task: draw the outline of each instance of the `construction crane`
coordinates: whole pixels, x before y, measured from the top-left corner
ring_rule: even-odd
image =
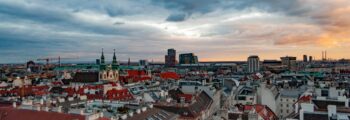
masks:
[[[38,58],[37,61],[46,61],[46,65],[48,66],[51,60],[52,61],[56,61],[57,59],[59,67],[61,64],[61,60],[74,59],[78,59],[78,57],[63,58],[62,59],[59,55],[58,57],[52,57],[42,58]]]

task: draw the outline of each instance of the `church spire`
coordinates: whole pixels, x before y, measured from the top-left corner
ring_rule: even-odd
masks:
[[[103,48],[102,47],[101,60],[101,64],[105,64],[105,60]]]
[[[112,64],[117,64],[116,56],[115,52],[115,48],[114,51]]]
[[[113,58],[112,65],[112,69],[114,70],[118,70],[119,68],[118,62],[117,61],[115,49],[114,50]]]

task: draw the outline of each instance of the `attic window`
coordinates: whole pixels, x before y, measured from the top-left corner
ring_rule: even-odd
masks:
[[[188,112],[184,112],[183,115],[186,115],[184,116],[188,115]]]

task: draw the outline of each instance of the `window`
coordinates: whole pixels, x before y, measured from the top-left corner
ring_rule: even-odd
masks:
[[[297,100],[293,99],[293,103],[294,102]]]
[[[281,107],[283,107],[283,104],[281,104]]]
[[[286,104],[286,107],[289,107],[289,104]]]
[[[289,112],[289,110],[286,110],[287,115]]]
[[[324,97],[328,96],[328,90],[321,90],[321,96],[325,96]]]
[[[281,101],[283,101],[282,97],[280,100]]]
[[[244,96],[238,96],[238,100],[246,100],[246,97]]]
[[[288,98],[285,100],[288,101]]]
[[[283,109],[281,109],[281,113],[283,113]]]

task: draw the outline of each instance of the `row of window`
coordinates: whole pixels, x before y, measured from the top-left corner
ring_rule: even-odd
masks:
[[[289,104],[286,104],[286,107],[289,107]],[[281,107],[283,107],[283,104],[281,104]]]
[[[286,113],[289,114],[289,110],[286,110]],[[283,114],[283,109],[281,109],[281,114]]]
[[[280,100],[282,103],[283,99],[283,98],[281,98]],[[291,101],[296,102],[296,100],[294,99]],[[287,103],[289,100],[290,99],[286,99]]]

